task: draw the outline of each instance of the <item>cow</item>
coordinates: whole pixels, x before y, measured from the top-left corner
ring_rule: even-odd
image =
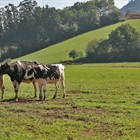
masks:
[[[32,82],[34,87],[35,93],[34,92],[34,97],[37,97],[37,85],[35,79],[31,78],[33,79],[27,79],[29,80],[23,79],[23,78],[25,74],[27,66],[29,65],[34,66],[39,64],[39,62],[35,61],[34,62],[22,61],[17,61],[10,64],[7,64],[9,63],[5,61],[1,63],[0,68],[0,75],[2,76],[4,74],[10,75],[9,76],[13,84],[15,93],[15,100],[18,101],[18,93],[19,87],[21,82],[29,83]],[[3,99],[4,92],[2,93],[2,97]]]
[[[29,65],[27,68],[26,73],[24,77],[24,79],[28,79],[33,78],[37,80],[40,92],[39,97],[41,101],[43,97],[42,96],[42,88],[43,86],[44,97],[44,101],[46,98],[46,88],[47,84],[55,84],[55,93],[53,97],[53,99],[57,97],[56,96],[58,91],[58,81],[61,81],[63,92],[63,99],[65,96],[65,82],[64,67],[65,69],[64,65],[60,64],[53,64],[47,65],[39,64],[41,65],[33,66]]]

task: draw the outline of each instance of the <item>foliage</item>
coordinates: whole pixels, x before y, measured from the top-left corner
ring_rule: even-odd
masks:
[[[83,52],[81,51],[77,52],[79,51],[73,50],[70,52],[69,53],[69,57],[74,59],[78,57],[83,57]]]
[[[82,33],[95,29],[108,25],[119,22],[121,18],[122,14],[114,5],[113,0],[108,1],[106,0],[88,1],[84,3],[77,2],[73,6],[64,8],[63,10],[57,9],[50,7],[46,5],[42,8],[38,6],[36,1],[25,0],[20,2],[19,6],[14,6],[13,4],[9,4],[4,7],[0,8],[0,46],[1,52],[0,50],[1,61],[7,58],[13,58],[21,56],[44,48]],[[14,45],[15,50],[11,49],[13,53],[9,53],[12,46],[12,49]]]
[[[78,54],[76,50],[71,50],[73,51],[69,52],[69,57],[70,57],[74,59],[78,57]]]
[[[88,43],[86,50],[86,55],[89,62],[96,62],[97,60],[100,61],[104,62],[106,59],[105,60],[105,55],[108,54],[108,47],[109,45],[107,40],[101,39],[96,39],[92,40],[92,41]]]
[[[0,139],[4,140],[25,139],[31,140],[33,139],[42,140],[46,139],[51,140],[57,139],[58,140],[76,139],[77,140],[91,140],[98,139],[103,140],[130,139],[139,140],[140,136],[139,130],[140,126],[140,120],[139,116],[140,112],[140,102],[139,93],[140,89],[139,82],[140,84],[139,77],[140,77],[139,68],[140,63],[110,63],[106,64],[66,65],[66,91],[67,95],[66,98],[62,99],[62,92],[60,87],[57,98],[53,101],[52,99],[54,92],[54,85],[47,85],[47,101],[40,101],[32,98],[34,91],[32,85],[23,83],[20,85],[19,94],[20,99],[18,103],[13,100],[14,96],[14,89],[9,77],[5,74],[5,98],[0,103],[0,129],[1,127],[0,135]]]
[[[140,59],[139,50],[140,52],[140,34],[136,31],[137,30],[128,24],[123,25],[123,24],[117,28],[109,34],[109,38],[108,39],[100,40],[94,40],[88,43],[86,51],[86,56],[89,62],[101,62],[120,61],[139,61]]]
[[[73,58],[69,58],[69,52],[72,50],[82,51],[84,57],[86,56],[85,52],[88,41],[89,42],[93,40],[94,37],[94,39],[98,39],[102,38],[107,39],[109,34],[114,30],[123,24],[129,24],[133,27],[139,32],[140,32],[140,27],[139,25],[140,19],[136,19],[138,20],[127,20],[122,23],[122,22],[101,28],[100,29],[91,31],[84,34],[82,34],[62,42],[55,44],[51,46],[35,52],[12,60],[13,61],[21,60],[24,61],[40,61],[44,63],[57,63],[67,61],[71,61],[72,59]],[[78,61],[81,62],[87,62],[85,61],[81,61],[84,59]]]
[[[109,36],[109,40],[111,47],[112,45],[112,50],[111,50],[114,54],[113,59],[117,61],[139,61],[140,59],[139,50],[140,52],[140,34],[136,31],[137,30],[128,24],[124,24],[126,25],[123,25],[117,28],[116,30],[112,31],[110,35]]]
[[[139,27],[140,20],[138,19],[136,20],[127,20],[122,23],[122,22],[101,28],[100,29],[91,31],[86,33],[61,42],[53,45],[51,46],[29,54],[12,60],[13,61],[21,60],[23,61],[27,60],[28,61],[40,61],[44,63],[57,63],[61,62],[61,63],[65,61],[70,61],[73,59],[70,59],[68,55],[71,50],[73,50],[82,51],[85,58],[86,55],[85,52],[88,41],[89,42],[93,40],[94,37],[94,39],[98,39],[102,38],[106,39],[108,38],[108,34],[110,34],[113,30],[117,28],[123,24],[129,24],[133,27],[139,32],[140,32],[140,25]],[[85,61],[79,60],[79,62],[87,62]],[[89,58],[88,61],[89,63]]]

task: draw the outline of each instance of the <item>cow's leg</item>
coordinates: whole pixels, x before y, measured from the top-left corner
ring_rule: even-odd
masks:
[[[4,89],[5,89],[4,85],[2,85],[1,90],[2,94],[1,99],[5,98],[4,97]]]
[[[46,100],[46,85],[45,85],[43,90],[44,94],[44,100]]]
[[[39,95],[39,99],[42,100],[42,85],[39,85],[39,89],[40,91]]]
[[[33,82],[34,90],[35,90],[34,94],[34,98],[38,97],[37,96],[37,82]]]
[[[65,90],[65,84],[64,79],[61,79],[61,81],[63,92],[63,97],[64,99],[66,95]]]
[[[46,100],[46,90],[47,82],[44,78],[43,83],[43,85],[44,89],[43,87],[44,96],[44,100]]]
[[[15,101],[18,101],[18,93],[19,85],[17,81],[14,81],[13,83],[15,94]]]
[[[4,75],[0,75],[0,86],[2,94],[1,99],[3,99],[4,95]]]
[[[53,97],[53,99],[55,99],[57,94],[59,85],[57,81],[55,84],[55,93]]]

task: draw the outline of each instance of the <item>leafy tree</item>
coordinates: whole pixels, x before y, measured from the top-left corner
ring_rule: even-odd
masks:
[[[98,40],[94,40],[88,43],[86,50],[86,57],[89,62],[101,62],[120,61],[140,61],[140,53],[139,55],[140,49],[140,35],[133,27],[128,24],[123,25],[123,24],[117,28],[109,34],[109,38],[105,40],[102,39]]]
[[[136,28],[134,28],[128,24],[123,24],[125,25],[122,25],[115,30],[111,32],[111,34],[109,36],[109,41],[112,47],[112,52],[115,52],[116,60],[119,61],[120,59],[124,61],[135,61],[140,59],[139,57],[140,45],[140,34],[134,29]]]
[[[98,48],[100,41],[96,39],[93,40],[89,42],[88,42],[86,50],[86,57],[90,60],[94,60],[96,57],[96,53],[97,55],[96,50]]]
[[[69,57],[74,59],[78,57],[78,52],[75,50],[71,50],[73,51],[69,52]]]
[[[80,58],[84,56],[83,51],[78,51],[78,57],[80,57]]]
[[[107,59],[109,47],[108,40],[100,39],[95,39],[91,41],[90,41],[87,46],[86,51],[86,56],[89,62],[105,62],[109,59]]]
[[[38,6],[36,0],[22,0],[17,7],[12,4],[9,4],[4,7],[0,8],[0,61],[3,61],[4,57],[9,57],[13,58],[30,53],[59,42],[72,37],[79,34],[107,25],[118,22],[121,15],[119,12],[119,9],[114,9],[114,0],[93,0],[85,2],[76,2],[73,6],[64,8],[63,10],[57,9],[50,7],[46,5],[42,8]],[[78,56],[71,57],[74,59],[77,57],[82,57],[84,53],[80,52],[76,52]],[[102,49],[98,49],[97,54],[101,54]],[[10,53],[12,50],[12,54]]]

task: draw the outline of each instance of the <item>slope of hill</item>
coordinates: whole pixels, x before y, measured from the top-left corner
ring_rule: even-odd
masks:
[[[140,0],[131,0],[128,4],[124,6],[120,9],[122,12],[125,17],[125,15],[128,11],[129,12],[133,12],[140,13]]]
[[[128,23],[135,28],[136,28],[137,31],[140,32],[140,19],[136,19],[138,20],[129,20],[122,22],[96,30],[91,31],[81,35],[75,37],[57,44],[51,46],[41,50],[19,58],[12,60],[14,61],[18,60],[31,61],[35,61],[33,60],[39,61],[43,63],[55,63],[68,60],[67,61],[71,60],[69,57],[68,53],[73,49],[79,51],[79,50],[85,52],[85,48],[86,48],[88,42],[94,39],[107,38],[108,38],[108,34],[110,34],[112,30],[114,30],[119,26],[123,24],[127,24]]]

